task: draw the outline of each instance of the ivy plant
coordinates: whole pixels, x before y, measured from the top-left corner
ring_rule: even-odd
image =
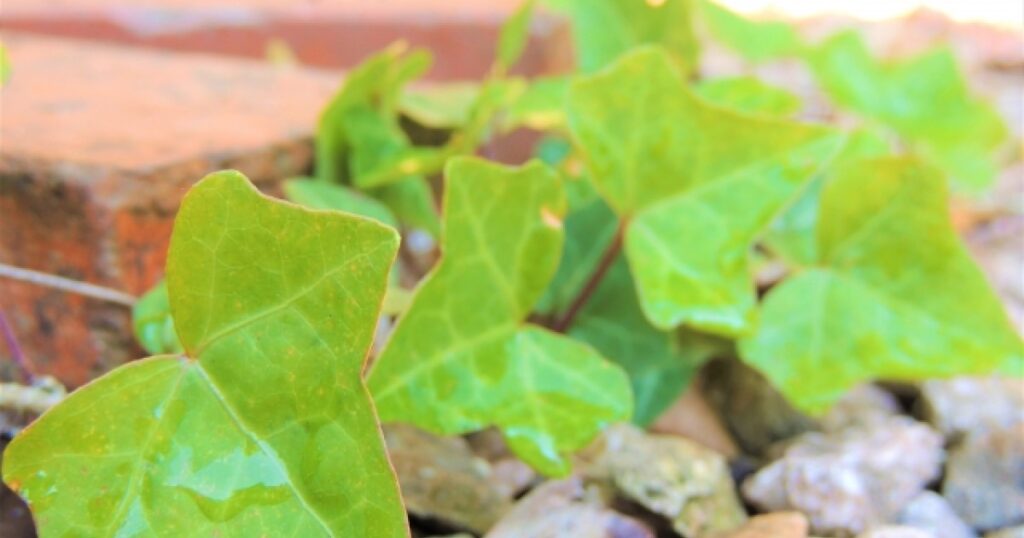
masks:
[[[23,431],[4,452],[3,480],[31,504],[41,536],[87,535],[248,536],[294,534],[305,536],[406,536],[405,514],[370,399],[361,375],[399,238],[394,231],[371,220],[338,213],[307,210],[261,196],[241,174],[223,171],[203,179],[187,194],[175,224],[167,265],[167,295],[183,353],[155,356],[122,366],[80,389]]]
[[[947,48],[939,48],[911,58],[883,62],[872,58],[862,38],[854,32],[845,32],[832,37],[809,53],[811,68],[825,90],[837,103],[895,131],[917,153],[945,171],[957,187],[974,192],[991,184],[998,168],[993,153],[1008,139],[1008,129],[994,108],[988,103],[972,95],[956,64],[952,52]]]
[[[750,275],[748,253],[757,238],[818,168],[837,151],[842,138],[828,129],[764,117],[746,116],[708,105],[694,95],[662,49],[642,47],[624,56],[603,72],[576,80],[567,99],[570,129],[585,158],[595,187],[619,217],[624,250],[635,276],[642,309],[656,326],[666,330],[684,324],[732,337],[749,328],[756,305],[755,288]]]
[[[562,244],[566,198],[557,175],[545,166],[535,162],[518,169],[508,169],[476,159],[456,159],[447,165],[441,261],[421,284],[369,374],[369,385],[382,420],[406,421],[442,434],[470,432],[491,425],[499,427],[515,454],[548,475],[565,475],[569,470],[568,454],[586,443],[608,423],[630,419],[631,397],[627,377],[588,346],[534,324],[524,323],[557,268]]]
[[[317,123],[313,171],[283,183],[284,195],[305,208],[260,196],[238,173],[223,172],[201,180],[186,197],[174,228],[165,281],[135,305],[135,331],[152,357],[119,368],[80,389],[20,434],[4,455],[3,479],[30,502],[43,536],[78,534],[407,536],[402,504],[377,422],[407,422],[445,436],[495,427],[515,454],[546,476],[567,475],[572,454],[614,421],[650,424],[684,391],[697,368],[712,355],[732,355],[755,368],[801,411],[820,413],[857,382],[1024,371],[1024,344],[949,222],[947,202],[951,189],[976,190],[990,183],[1007,130],[991,106],[970,92],[948,50],[903,60],[879,62],[855,34],[840,34],[812,44],[783,22],[749,20],[705,0],[546,0],[570,19],[578,69],[532,80],[511,74],[526,45],[534,1],[525,2],[502,27],[492,68],[480,83],[413,87],[433,61],[427,52],[396,43],[354,68]],[[751,66],[783,59],[803,63],[844,116],[837,126],[807,121],[799,97],[751,76]],[[472,154],[486,152],[496,134],[526,127],[544,133],[534,160],[521,166],[502,166]],[[749,70],[740,76],[709,78],[701,74],[699,38],[706,34],[739,54]],[[407,249],[428,234],[422,259],[394,264],[401,232]],[[765,279],[765,263],[782,269]]]

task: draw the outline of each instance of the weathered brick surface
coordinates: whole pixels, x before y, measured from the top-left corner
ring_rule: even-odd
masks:
[[[183,194],[192,183],[214,169],[238,168],[261,184],[306,170],[311,160],[310,134],[318,113],[340,82],[340,75],[275,68],[254,62],[185,54],[174,54],[4,33],[3,37],[15,72],[0,97],[0,261],[139,294],[161,277],[173,217]],[[75,386],[142,352],[132,344],[127,308],[0,278],[0,302],[37,373],[54,373],[65,382]]]
[[[384,0],[325,0],[301,2],[278,0],[249,0],[227,4],[202,0],[5,0],[0,16],[0,28],[177,50],[209,52],[260,58],[265,57],[268,43],[277,39],[289,45],[301,63],[311,66],[341,68],[351,67],[369,53],[400,39],[432,49],[438,59],[428,77],[437,80],[480,78],[490,67],[500,24],[520,4],[520,0]],[[543,13],[533,21],[530,44],[518,69],[526,74],[545,74],[560,70],[568,66],[568,33],[565,21]]]

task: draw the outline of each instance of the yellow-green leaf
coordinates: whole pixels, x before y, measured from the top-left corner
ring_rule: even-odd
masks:
[[[519,60],[526,48],[529,37],[530,25],[535,4],[535,0],[524,0],[518,8],[501,27],[497,49],[496,65],[503,72],[513,67]]]
[[[802,105],[798,97],[786,90],[765,83],[754,77],[731,77],[704,81],[694,87],[697,94],[706,100],[721,107],[749,114],[756,114],[781,118],[791,117],[799,111]]]
[[[638,287],[642,308],[654,325],[665,330],[682,324],[728,336],[744,333],[753,320],[756,299],[749,261],[750,249],[764,230],[840,147],[842,136],[823,128],[763,117],[747,116],[707,104],[688,90],[666,54],[656,47],[639,48],[598,74],[580,79],[571,86],[568,101],[569,126],[583,154],[596,188],[627,224],[624,247]]]
[[[949,174],[959,187],[969,190],[978,190],[992,183],[997,171],[993,153],[1008,137],[1008,129],[996,110],[989,103],[972,95],[949,48],[940,48],[909,59],[881,62],[872,57],[863,41],[856,33],[847,32],[832,37],[810,54],[811,64],[819,82],[836,103],[892,128],[908,142],[912,149]]]
[[[584,73],[594,72],[608,65],[620,56],[639,46],[656,44],[664,47],[671,55],[678,68],[688,75],[696,71],[699,46],[693,27],[693,23],[696,0],[567,0],[561,8],[567,11],[571,20],[575,52],[580,69]]]
[[[393,230],[368,219],[309,210],[263,197],[237,172],[222,172],[202,180],[186,196],[174,227],[167,267],[167,284],[173,317],[186,353],[153,357],[126,365],[82,388],[28,427],[4,452],[4,481],[29,501],[42,536],[92,535],[105,536],[407,536],[404,510],[361,373],[374,330],[389,267],[397,251],[398,237]]]
[[[759,63],[776,59],[799,55],[806,49],[801,38],[790,24],[780,21],[761,21],[748,19],[725,8],[713,1],[701,0],[700,5],[701,18],[714,37],[752,63]]]
[[[808,411],[822,411],[854,385],[868,379],[914,380],[927,377],[989,373],[1001,365],[1024,357],[1024,345],[1009,322],[1000,303],[958,239],[949,219],[945,183],[939,171],[908,159],[865,160],[846,168],[824,187],[816,244],[823,264],[793,276],[767,295],[757,331],[739,342],[743,358],[764,373],[794,404]]]
[[[369,385],[382,420],[407,422],[443,434],[463,433],[494,425],[501,429],[513,452],[545,474],[562,475],[569,471],[568,454],[590,441],[607,423],[628,419],[631,413],[631,396],[626,375],[587,346],[524,321],[555,271],[563,239],[561,218],[565,211],[565,196],[557,175],[539,162],[511,169],[472,158],[453,159],[447,167],[441,262],[422,283],[369,374]]]

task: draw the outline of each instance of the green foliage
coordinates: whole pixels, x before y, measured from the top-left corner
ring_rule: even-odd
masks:
[[[521,127],[525,127],[539,131],[561,131],[565,129],[565,118],[564,105],[569,83],[569,77],[546,77],[532,80],[509,105],[503,117],[503,129],[508,131]]]
[[[667,50],[681,71],[688,75],[696,72],[699,46],[693,28],[695,0],[564,0],[556,6],[566,11],[571,19],[575,51],[580,71],[590,73],[605,67],[621,55],[639,46],[657,44]]]
[[[293,179],[285,182],[283,188],[288,199],[299,204],[313,209],[336,210],[372,218],[385,225],[397,228],[398,222],[394,215],[388,207],[380,202],[354,189],[310,179]]]
[[[766,84],[753,77],[734,77],[704,81],[693,88],[699,96],[716,105],[736,111],[782,118],[791,117],[801,109],[802,103],[797,96],[783,89]]]
[[[529,28],[536,0],[525,0],[503,25],[501,30],[497,47],[497,57],[495,63],[498,69],[504,72],[513,67],[519,60],[526,48],[529,36]]]
[[[153,355],[181,353],[182,349],[180,342],[175,332],[166,285],[165,281],[161,281],[138,300],[132,310],[133,326],[136,338],[145,350]]]
[[[4,453],[4,481],[31,503],[42,536],[91,535],[255,536],[260,535],[407,536],[403,507],[361,373],[398,240],[394,231],[371,220],[327,212],[313,212],[263,197],[237,172],[211,174],[190,191],[176,220],[167,267],[167,293],[184,354],[152,357],[123,366],[72,394],[19,435]]]
[[[789,24],[779,21],[753,21],[736,14],[712,1],[700,0],[701,19],[714,37],[747,60],[755,64],[776,59],[797,56],[805,50],[805,46],[800,37]]]
[[[1024,356],[1024,347],[982,274],[973,263],[949,222],[945,182],[940,172],[910,160],[889,158],[859,162],[846,168],[823,189],[817,239],[818,263],[790,278],[767,295],[759,328],[739,342],[743,358],[761,371],[794,403],[810,412],[823,410],[857,382],[875,378],[907,380],[967,373],[983,374]]]
[[[832,176],[835,170],[863,159],[886,156],[891,154],[890,143],[877,132],[861,128],[849,133],[841,151],[823,172],[815,176],[796,201],[775,220],[762,239],[764,246],[790,265],[801,266],[812,265],[817,259],[816,230],[820,200],[820,193],[825,184]]]
[[[628,225],[623,243],[633,271],[644,312],[657,328],[670,329],[681,324],[732,337],[748,329],[755,313],[756,299],[749,263],[750,248],[776,215],[799,193],[804,184],[836,150],[842,138],[827,130],[787,121],[738,114],[707,105],[688,90],[666,55],[657,48],[642,48],[626,56],[601,73],[577,81],[570,90],[568,111],[570,128],[585,157],[595,187]]]
[[[447,169],[441,262],[418,287],[413,299],[370,372],[368,382],[382,420],[410,422],[432,431],[447,434],[469,432],[493,425],[499,427],[514,453],[546,475],[565,475],[569,470],[568,454],[591,440],[607,423],[628,419],[632,411],[628,382],[621,370],[610,364],[588,346],[524,321],[556,270],[563,239],[561,218],[565,211],[565,195],[556,174],[537,162],[514,170],[474,159],[452,160]]]
[[[438,83],[410,89],[402,93],[400,99],[400,111],[417,123],[424,126],[437,129],[454,129],[462,127],[468,121],[471,108],[479,92],[479,85],[471,82],[461,82],[457,83]]]
[[[134,307],[135,334],[154,356],[116,370],[71,395],[12,442],[4,459],[4,480],[30,501],[44,536],[79,534],[402,536],[408,533],[397,488],[381,442],[374,405],[384,421],[407,422],[443,435],[497,427],[514,453],[545,475],[569,474],[571,455],[615,420],[649,424],[677,399],[698,367],[711,355],[735,354],[759,370],[801,410],[821,412],[858,381],[1024,371],[1024,345],[949,223],[947,182],[973,189],[990,183],[1007,129],[989,105],[972,96],[945,49],[900,62],[877,62],[856,35],[842,34],[810,47],[786,23],[749,21],[706,0],[546,0],[570,15],[581,73],[529,80],[508,75],[525,50],[534,2],[527,0],[502,28],[493,67],[481,82],[408,88],[431,64],[430,54],[395,44],[353,69],[317,125],[315,177],[288,180],[283,191],[306,209],[260,197],[238,173],[214,174],[190,191],[175,225],[166,279]],[[832,100],[867,120],[847,131],[795,121],[803,106],[796,96],[751,77],[698,80],[696,22],[752,64],[784,58],[804,59]],[[533,162],[513,169],[470,157],[497,132],[524,127],[544,132]],[[399,244],[394,228],[424,230],[440,241],[440,262],[411,233],[401,267],[391,267]],[[782,277],[755,285],[755,273],[763,262],[784,267]],[[364,364],[377,326],[379,353],[368,372]],[[413,292],[397,286],[420,280]]]
[[[834,36],[811,53],[811,66],[822,87],[837,103],[891,128],[912,145],[912,149],[948,173],[959,187],[975,191],[990,184],[995,177],[996,167],[991,155],[1008,137],[1007,127],[991,105],[971,95],[950,50],[942,48],[902,61],[880,62],[871,57],[862,39],[856,33],[848,32]]]
[[[439,223],[430,187],[425,178],[437,168],[444,158],[437,149],[414,147],[401,129],[399,121],[399,106],[404,85],[419,76],[430,66],[431,58],[426,52],[418,51],[405,55],[405,45],[398,43],[370,58],[349,72],[345,84],[321,115],[316,140],[316,178],[324,182],[351,185],[378,199],[405,225],[422,229],[437,235]]]

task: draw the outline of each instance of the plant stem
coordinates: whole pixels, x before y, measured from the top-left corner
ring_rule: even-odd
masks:
[[[52,288],[71,293],[131,307],[136,301],[135,297],[121,291],[45,273],[0,263],[0,277],[8,278]]]
[[[0,308],[0,331],[2,333],[12,361],[17,367],[24,383],[29,383],[33,380],[34,376],[28,366],[23,353],[14,334],[13,330],[6,317],[4,311]]]
[[[552,329],[557,332],[564,333],[571,325],[574,319],[582,308],[586,304],[621,251],[625,221],[621,219],[612,238],[590,276],[578,294],[563,315],[553,323]]]

